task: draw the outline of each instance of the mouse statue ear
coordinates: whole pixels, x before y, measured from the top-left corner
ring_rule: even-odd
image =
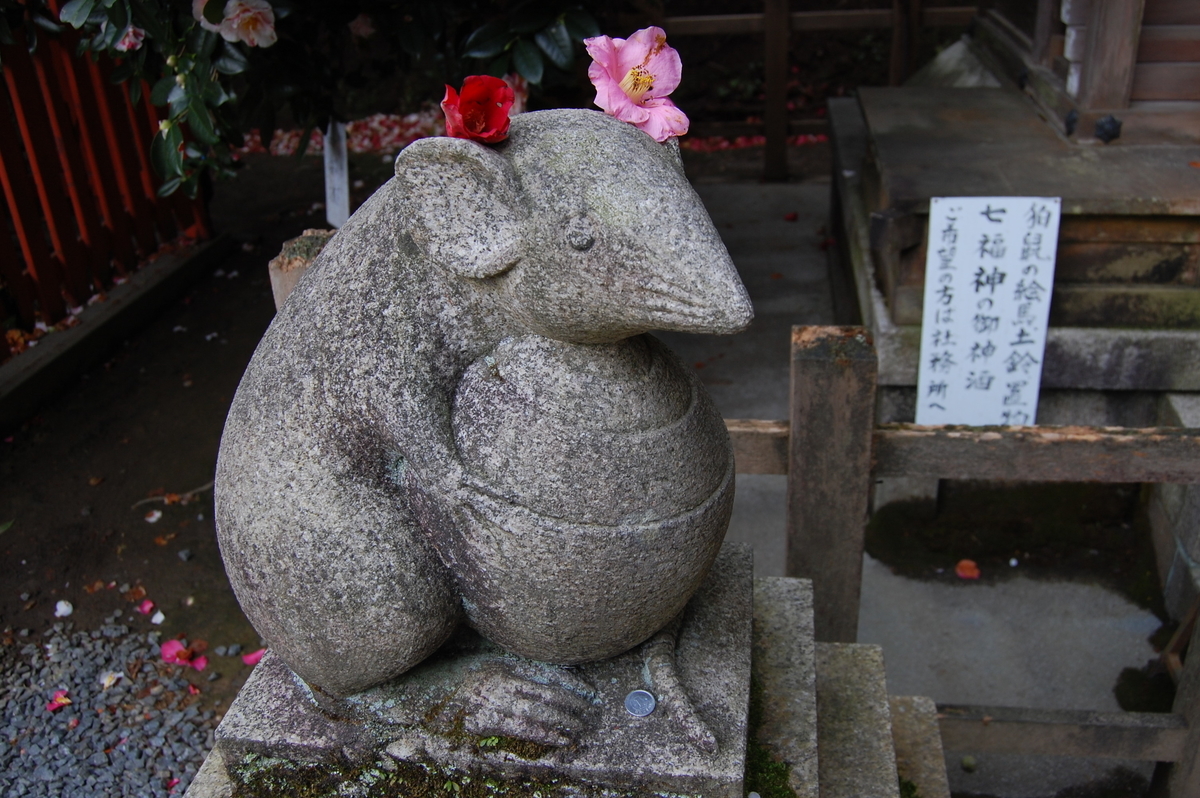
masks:
[[[527,214],[520,196],[518,182],[508,161],[489,147],[463,139],[443,137],[432,137],[415,141],[402,151],[396,161],[396,175],[404,183],[405,202],[414,223],[410,230],[412,237],[434,263],[466,277],[483,278],[494,276],[510,268],[520,260],[522,233]]]

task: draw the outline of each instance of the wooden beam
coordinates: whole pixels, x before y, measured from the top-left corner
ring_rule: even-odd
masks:
[[[787,153],[787,97],[789,29],[789,0],[765,0],[765,49],[764,124],[765,130],[764,179],[769,182],[785,182],[788,176]]]
[[[944,749],[950,751],[1116,758],[1167,762],[1182,759],[1188,731],[1187,722],[1182,714],[1107,712],[938,704],[939,725]]]
[[[1033,61],[1044,66],[1049,66],[1051,61],[1051,41],[1056,29],[1055,23],[1060,11],[1060,0],[1038,0],[1035,21],[1035,25],[1031,55]]]
[[[1200,655],[1200,623],[1194,623],[1188,650],[1192,653],[1184,662],[1173,705],[1173,711],[1182,715],[1189,725],[1189,732],[1183,746],[1182,756],[1174,760],[1168,780],[1168,795],[1172,798],[1200,798]]]
[[[726,419],[725,422],[733,445],[736,474],[786,474],[790,425],[787,421],[734,419]]]
[[[886,9],[790,12],[791,31],[867,30],[892,28],[893,12]],[[763,13],[681,16],[666,17],[662,26],[671,36],[760,33],[766,30]],[[922,25],[926,27],[966,27],[978,13],[976,7],[935,7],[924,9],[921,15]]]
[[[1142,100],[1190,101],[1200,100],[1200,62],[1180,62],[1178,63],[1144,63],[1136,65],[1132,81],[1131,99]]]
[[[870,485],[871,437],[875,416],[875,397],[878,363],[869,332],[859,327],[795,327],[792,331],[791,378],[787,539],[787,576],[813,579],[816,638],[821,641],[856,642],[862,557]]]
[[[1137,56],[1138,64],[1150,62],[1200,62],[1200,25],[1142,25]]]
[[[1021,427],[916,426],[908,423],[879,426],[874,432],[875,477],[901,476],[1046,482],[1097,482],[1120,483],[1154,482],[1200,484],[1200,430],[1175,428]]]
[[[1119,109],[1128,107],[1134,78],[1134,69],[1145,0],[1107,0],[1093,3],[1086,30],[1085,58],[1082,67],[1079,101],[1084,109],[1102,108]]]
[[[892,6],[893,24],[889,68],[889,86],[900,86],[907,77],[909,64],[911,60],[911,45],[913,38],[911,32],[911,5],[916,0],[892,0]]]

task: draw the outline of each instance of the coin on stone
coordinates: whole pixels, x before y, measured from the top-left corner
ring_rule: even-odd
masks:
[[[650,692],[643,690],[634,690],[627,695],[624,702],[626,710],[632,715],[638,717],[643,717],[647,716],[653,712],[656,706],[656,699]]]

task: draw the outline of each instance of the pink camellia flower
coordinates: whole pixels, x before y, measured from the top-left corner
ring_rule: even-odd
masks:
[[[141,48],[144,39],[146,34],[144,30],[130,24],[125,30],[121,37],[115,45],[115,49],[121,52],[135,51]]]
[[[461,89],[461,95],[448,85],[441,106],[446,116],[446,136],[463,138],[483,143],[497,143],[507,138],[510,123],[509,112],[514,100],[514,92],[504,80],[492,76],[475,75],[466,77]]]
[[[667,46],[665,32],[656,26],[636,31],[628,40],[603,36],[586,39],[584,43],[594,62],[589,68],[589,78],[597,90],[595,104],[611,116],[635,125],[661,143],[671,137],[685,135],[689,126],[688,118],[666,97],[678,86],[681,75],[681,60],[676,50]]]
[[[367,13],[361,13],[348,24],[352,36],[366,40],[376,33],[372,19]]]
[[[205,30],[219,33],[228,42],[241,41],[252,47],[269,47],[277,41],[274,12],[270,4],[264,0],[227,0],[224,6],[221,25],[213,25],[204,18],[203,11],[208,2],[220,2],[220,0],[193,0],[193,16]]]
[[[269,47],[277,41],[274,25],[275,17],[272,7],[264,0],[229,0],[225,6],[224,17],[220,27],[220,34],[227,42],[241,41],[252,47]]]
[[[178,640],[168,640],[161,645],[160,652],[163,661],[170,664],[190,664],[189,655],[185,646]]]

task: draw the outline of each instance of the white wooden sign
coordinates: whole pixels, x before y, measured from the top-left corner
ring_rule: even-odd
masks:
[[[345,123],[331,120],[325,132],[324,145],[324,166],[327,222],[333,227],[339,228],[349,219],[350,209],[348,158]]]
[[[916,415],[917,424],[1035,425],[1053,281],[1060,215],[1060,198],[1028,197],[960,197],[931,199]]]

